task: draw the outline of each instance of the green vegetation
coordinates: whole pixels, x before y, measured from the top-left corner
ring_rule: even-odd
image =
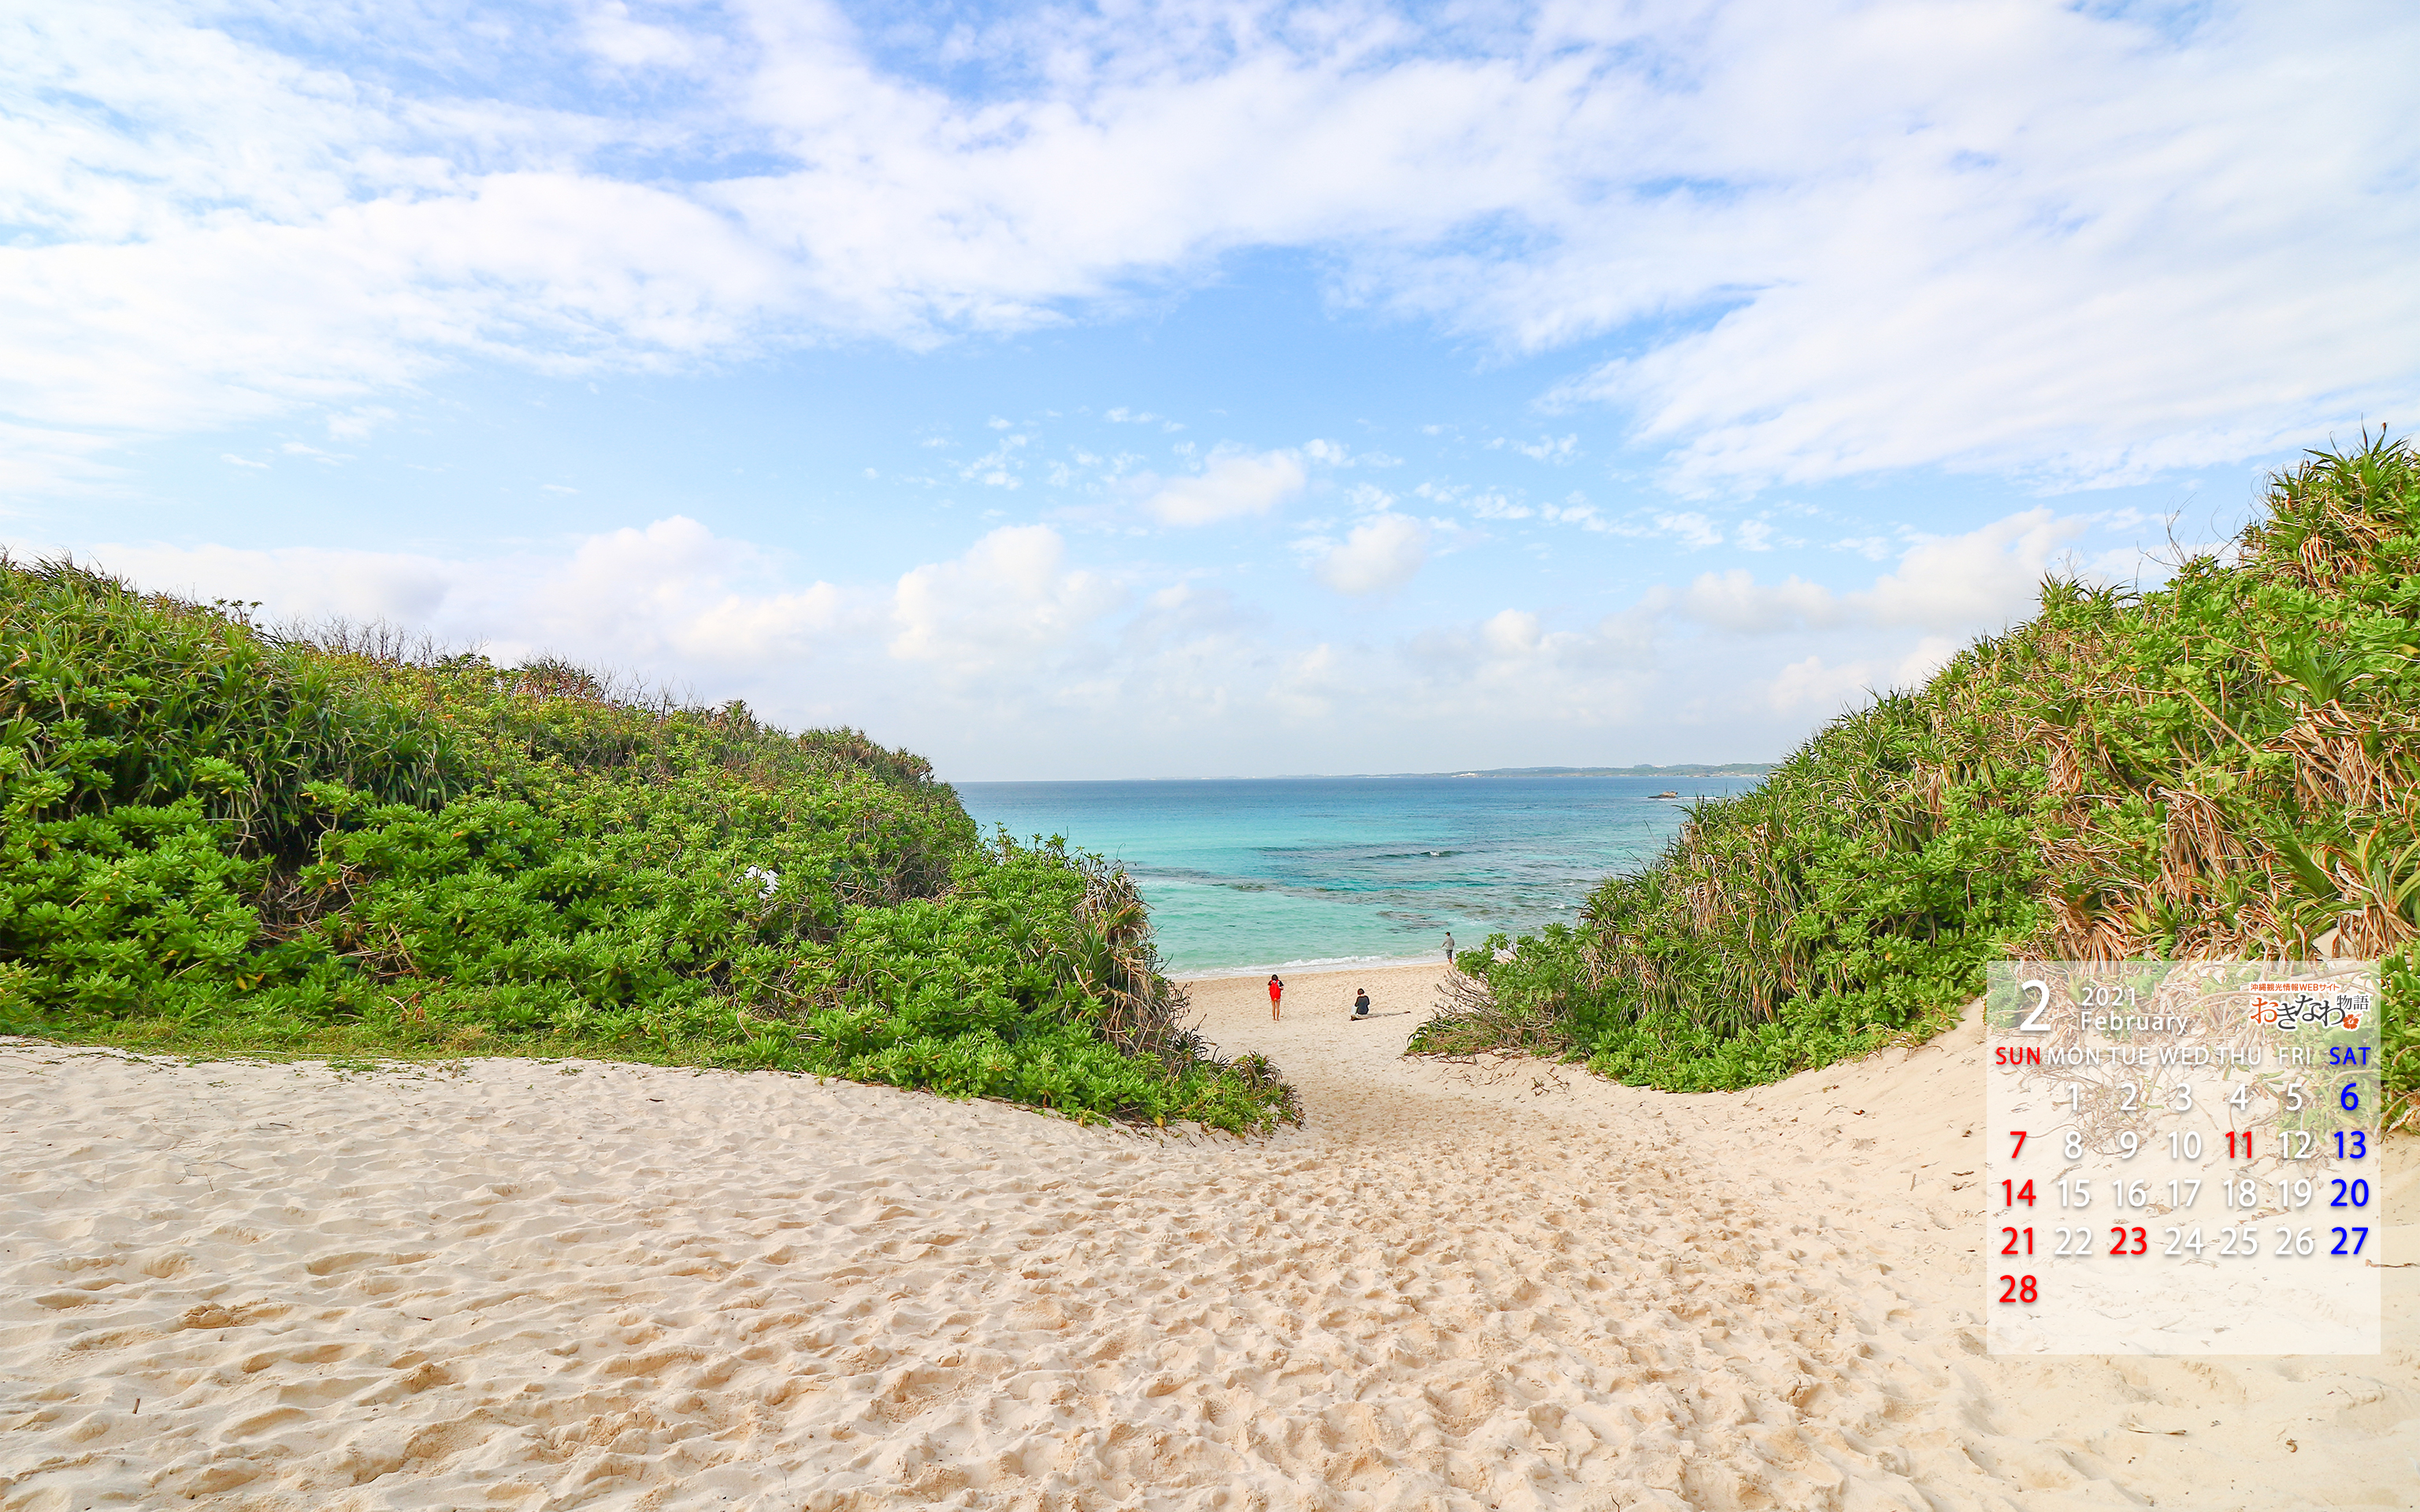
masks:
[[[2289,959],[2327,952],[2384,960],[2386,1080],[2407,1123],[2420,1111],[2420,984],[2412,944],[2420,935],[2420,464],[2409,443],[2381,437],[2346,454],[2321,454],[2271,481],[2266,516],[2245,531],[2229,560],[2200,557],[2150,594],[2047,581],[2035,621],[1967,649],[1918,692],[1892,694],[1822,731],[1751,793],[1703,804],[1656,864],[1598,888],[1575,928],[1552,927],[1495,961],[1501,937],[1461,959],[1471,982],[1415,1040],[1415,1049],[1451,1056],[1501,1048],[1569,1056],[1621,1081],[1683,1090],[1740,1088],[1937,1031],[1981,991],[1984,963],[2002,955],[2091,959],[2155,955]]]
[[[1024,1103],[1084,1119],[1193,1119],[1243,1133],[1297,1117],[1291,1092],[1257,1057],[1221,1062],[1183,1025],[1184,995],[1160,974],[1142,905],[1126,879],[1096,859],[983,836],[923,761],[842,730],[786,735],[734,703],[710,711],[617,692],[575,668],[411,653],[382,633],[270,634],[233,609],[146,595],[72,564],[0,563],[0,1031],[192,1053],[438,1056],[499,1053],[795,1071]]]

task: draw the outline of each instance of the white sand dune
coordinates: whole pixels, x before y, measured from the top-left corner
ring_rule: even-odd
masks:
[[[2420,1503],[2419,1268],[2386,1270],[2388,1354],[2348,1358],[1998,1361],[1982,1352],[1980,1086],[1975,1031],[1742,1096],[1677,1099],[1524,1066],[1487,1075],[1396,1058],[1415,1014],[1348,1024],[1349,976],[1297,979],[1280,1026],[1252,980],[1207,983],[1197,996],[1222,1045],[1265,1049],[1305,1093],[1309,1125],[1261,1143],[1088,1129],[1015,1109],[799,1078],[514,1061],[344,1075],[320,1066],[175,1065],[18,1043],[0,1054],[0,1507],[448,1508],[1788,1508],[2409,1507]],[[2413,1141],[2385,1151],[2389,1263],[2420,1260]],[[1425,1008],[1426,971],[1367,977],[1382,1010]]]

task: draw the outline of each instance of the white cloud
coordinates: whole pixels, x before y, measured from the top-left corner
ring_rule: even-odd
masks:
[[[1535,613],[1507,609],[1482,623],[1479,634],[1480,640],[1490,652],[1499,656],[1518,656],[1534,654],[1542,648],[1544,640],[1540,619]]]
[[[1018,473],[1023,465],[1022,454],[1032,439],[1027,435],[1007,433],[1007,422],[995,420],[989,424],[998,434],[991,451],[961,466],[957,471],[962,480],[1012,490],[1021,486],[1022,480]]]
[[[1300,492],[1308,480],[1299,455],[1290,449],[1257,454],[1240,453],[1214,454],[1202,474],[1164,481],[1143,501],[1143,510],[1166,525],[1197,526],[1264,514]]]
[[[1883,690],[1876,686],[1872,664],[1863,661],[1829,668],[1819,654],[1787,665],[1764,686],[1764,696],[1773,713],[1786,717],[1827,717],[1867,702],[1870,694]]]
[[[110,489],[118,482],[119,468],[104,458],[118,443],[117,436],[53,426],[16,424],[0,418],[0,519],[18,512],[8,501],[28,499],[39,494],[89,494]]]
[[[1563,463],[1571,461],[1578,455],[1576,434],[1569,434],[1559,438],[1543,437],[1535,442],[1525,443],[1512,442],[1512,449],[1522,455],[1542,462]]]
[[[710,41],[663,26],[649,24],[633,20],[627,5],[613,0],[589,9],[578,25],[580,40],[598,60],[621,70],[672,69],[688,70],[698,67],[718,51]]]
[[[912,661],[946,663],[952,676],[966,675],[1014,665],[1071,647],[1126,596],[1119,586],[1098,575],[1068,567],[1064,539],[1047,526],[1009,526],[993,531],[955,560],[916,567],[897,579],[890,609],[897,629],[888,646],[892,656]]]
[[[1722,544],[1724,537],[1722,530],[1705,516],[1696,512],[1659,513],[1652,519],[1657,532],[1673,537],[1689,549],[1702,549]]]
[[[1322,439],[1314,439],[1305,443],[1301,449],[1303,455],[1312,461],[1337,468],[1369,467],[1388,468],[1402,465],[1402,459],[1381,451],[1367,451],[1357,453],[1343,443]]]
[[[752,545],[719,536],[696,520],[676,515],[641,529],[622,529],[588,537],[578,546],[566,566],[537,580],[526,601],[536,625],[576,645],[600,647],[613,656],[648,663],[726,664],[771,656],[801,656],[811,653],[816,634],[835,627],[843,608],[840,590],[823,581],[794,591],[782,590],[779,565]]]
[[[101,545],[85,554],[92,564],[151,591],[174,594],[203,601],[221,597],[263,603],[270,617],[382,619],[422,626],[435,626],[444,618],[450,600],[479,570],[462,563],[410,553],[297,548],[249,549],[209,545],[186,548],[137,543]]]
[[[1957,536],[1917,536],[1905,548],[1899,565],[1865,590],[1842,594],[1793,576],[1779,583],[1761,583],[1745,567],[1702,574],[1674,601],[1678,613],[1714,627],[1745,634],[1851,625],[1909,626],[1966,636],[1996,629],[2030,611],[2042,578],[2060,565],[2059,555],[2090,523],[2083,517],[2057,517],[2045,507],[2018,513]]]
[[[398,419],[397,412],[386,406],[356,406],[353,409],[329,414],[324,421],[331,439],[349,441],[363,440],[381,426]]]
[[[1864,602],[1877,623],[1964,632],[1992,627],[2024,615],[2035,605],[2040,583],[2066,545],[2081,534],[2088,522],[2077,517],[2058,517],[2048,509],[2036,507],[1956,536],[1918,538],[1902,555],[1899,568],[1876,581]]]
[[[1327,720],[1335,716],[1340,706],[1349,707],[1357,702],[1362,682],[1356,669],[1348,669],[1344,658],[1331,643],[1320,642],[1282,657],[1272,701],[1278,709],[1298,721]]]
[[[1962,642],[1947,636],[1927,636],[1918,640],[1915,647],[1900,660],[1894,671],[1893,686],[1902,687],[1919,687],[1947,664],[1962,647]]]
[[[1411,580],[1427,559],[1429,528],[1412,517],[1383,511],[1354,526],[1343,541],[1326,551],[1314,568],[1321,580],[1342,594],[1359,596],[1390,591]]]
[[[690,670],[723,677],[753,660],[811,656],[820,637],[845,625],[850,611],[841,590],[827,582],[786,588],[776,562],[755,547],[718,536],[694,519],[675,516],[640,529],[622,529],[584,538],[562,555],[524,554],[470,561],[412,553],[293,548],[176,547],[137,543],[99,545],[88,554],[99,565],[148,588],[205,600],[222,597],[261,601],[270,619],[389,620],[458,643],[483,643],[505,660],[546,651],[667,676]]]
[[[1760,583],[1746,568],[1699,575],[1679,597],[1679,609],[1686,617],[1716,628],[1745,634],[1767,633],[1807,626],[1823,627],[1838,624],[1850,616],[1851,607],[1828,590],[1792,576],[1779,584]]]
[[[1920,686],[1952,657],[1962,643],[1947,637],[1927,636],[1901,656],[1857,659],[1837,666],[1827,665],[1820,654],[1788,664],[1761,687],[1771,712],[1787,718],[1825,719],[1869,702],[1872,694]]]
[[[2420,292],[2394,271],[2420,238],[2420,202],[2401,190],[2420,162],[2420,135],[2391,103],[2386,79],[2420,39],[2408,8],[2235,8],[2152,16],[2040,5],[1716,9],[1692,49],[1692,110],[1668,114],[1674,177],[1710,187],[1639,195],[1624,226],[1593,226],[1495,286],[1491,304],[1538,346],[1653,310],[1659,293],[1719,318],[1598,370],[1565,394],[1627,408],[1647,442],[1673,447],[1669,480],[1683,488],[1726,488],[1927,464],[2032,473],[2058,482],[2109,482],[2280,448],[2354,413],[2407,412],[2420,393],[2412,355]],[[2370,39],[2309,27],[2381,27]]]
[[[1368,7],[1294,25],[1176,4],[986,23],[966,97],[890,70],[830,5],[675,9],[587,5],[569,26],[501,13],[469,44],[454,8],[331,14],[304,34],[289,9],[240,0],[231,7],[68,6],[0,25],[8,69],[6,216],[22,232],[0,256],[0,405],[30,424],[110,435],[209,428],[302,407],[360,416],[460,360],[509,358],[548,370],[682,366],[832,337],[931,343],[1047,325],[1143,288],[1201,280],[1230,251],[1280,245],[1327,254],[1340,298],[1413,313],[1520,351],[1630,331],[1629,354],[1567,385],[1568,402],[1621,406],[1682,489],[1726,489],[1934,463],[2095,482],[2276,450],[2356,414],[2400,414],[2420,402],[2420,287],[2407,273],[2420,233],[2420,146],[2403,93],[2420,12],[2379,0],[2133,13],[2024,0],[1547,8],[1483,29]]]
[[[1516,504],[1501,493],[1490,491],[1475,495],[1468,501],[1472,513],[1482,518],[1515,520],[1530,518],[1535,512],[1527,504]]]
[[[1622,728],[1659,702],[1668,706],[1680,702],[1688,680],[1668,675],[1653,612],[1635,609],[1604,617],[1586,629],[1556,628],[1537,611],[1507,608],[1474,625],[1440,627],[1411,638],[1399,654],[1414,679],[1411,687],[1388,693],[1386,702],[1404,721],[1430,720],[1500,729],[1528,729],[1530,740],[1565,744],[1579,733]],[[1381,687],[1395,680],[1381,673],[1370,678]]]

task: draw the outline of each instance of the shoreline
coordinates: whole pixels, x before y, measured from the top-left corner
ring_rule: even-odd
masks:
[[[1389,972],[1425,968],[1441,969],[1443,964],[1442,947],[1423,957],[1316,958],[1301,961],[1192,970],[1164,970],[1169,980],[1182,986],[1244,979],[1264,979],[1273,972],[1280,975],[1322,976],[1354,972]]]

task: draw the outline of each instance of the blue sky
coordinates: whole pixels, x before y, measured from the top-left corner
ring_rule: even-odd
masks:
[[[1770,759],[1869,689],[1916,681],[1966,640],[2021,617],[2043,571],[2154,578],[2170,541],[2220,541],[2244,517],[2262,471],[2365,424],[2405,424],[2420,393],[2420,135],[2402,94],[2420,19],[2398,5],[2076,7],[2030,4],[859,7],[799,4],[307,7],[239,4],[0,8],[0,542],[20,554],[70,550],[152,588],[262,600],[270,616],[388,618],[504,657],[566,654],[795,723],[850,723],[930,754],[951,779],[1190,776]]]

